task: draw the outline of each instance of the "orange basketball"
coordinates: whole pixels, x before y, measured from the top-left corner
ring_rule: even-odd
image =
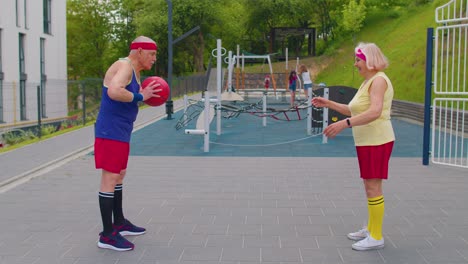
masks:
[[[143,102],[147,104],[147,105],[154,106],[159,106],[165,103],[168,99],[170,93],[170,89],[168,84],[167,83],[163,78],[156,76],[150,76],[144,80],[142,84],[142,88],[145,89],[151,82],[155,81],[160,84],[156,89],[160,89],[162,90],[156,94],[160,96],[161,97],[153,97],[148,99]]]

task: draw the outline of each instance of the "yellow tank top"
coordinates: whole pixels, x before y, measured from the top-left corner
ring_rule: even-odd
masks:
[[[393,128],[391,122],[390,117],[392,101],[394,93],[393,87],[388,77],[383,72],[379,72],[365,83],[364,82],[348,105],[351,112],[351,117],[365,112],[369,108],[371,103],[370,100],[369,88],[376,77],[383,77],[387,83],[387,88],[384,96],[382,112],[379,118],[365,125],[357,126],[353,126],[352,129],[354,140],[356,146],[364,146],[381,145],[395,140]]]

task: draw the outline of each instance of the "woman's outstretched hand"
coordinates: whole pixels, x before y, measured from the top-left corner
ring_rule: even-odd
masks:
[[[327,106],[329,102],[329,100],[322,97],[314,97],[312,100],[312,104],[316,107],[327,107]]]

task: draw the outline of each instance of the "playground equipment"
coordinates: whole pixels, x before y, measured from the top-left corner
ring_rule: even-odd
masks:
[[[289,79],[288,78],[290,71],[289,67],[288,48],[285,49],[285,64],[284,85],[283,89],[278,88],[277,76],[273,70],[271,58],[272,54],[258,55],[246,52],[244,51],[241,55],[239,44],[237,47],[237,55],[233,55],[231,51],[229,51],[228,56],[225,58],[225,62],[228,66],[228,72],[225,89],[226,91],[235,92],[243,92],[245,95],[252,92],[264,92],[273,93],[278,99],[279,93],[282,94],[289,91],[288,88]],[[247,88],[245,65],[246,60],[262,60],[261,73],[256,75],[261,75],[258,79],[256,84],[252,86],[252,84]],[[302,94],[306,95],[301,81],[299,78],[297,87],[298,94],[297,98],[301,100]],[[297,72],[298,70],[300,59],[296,57],[296,64],[293,69]],[[268,71],[264,73],[263,68],[266,62],[268,65]],[[234,81],[233,77],[235,74],[235,86],[233,86]],[[268,91],[270,87],[273,87],[272,91]]]
[[[207,90],[205,93],[204,107],[204,111],[201,114],[198,120],[196,125],[196,129],[186,129],[184,134],[200,135],[204,135],[204,152],[209,152],[209,140],[210,128],[210,124],[214,116],[214,112],[210,106],[209,93]],[[199,121],[203,119],[203,123]]]
[[[238,117],[241,113],[248,113],[262,118],[262,123],[263,127],[267,127],[267,118],[272,118],[276,120],[282,120],[277,116],[282,114],[284,117],[283,121],[292,121],[287,114],[289,112],[294,112],[298,115],[296,120],[303,120],[300,111],[307,110],[307,135],[312,136],[316,136],[320,135],[322,130],[328,125],[328,109],[314,109],[318,112],[323,112],[323,121],[316,121],[315,126],[316,130],[312,131],[313,114],[311,101],[313,93],[311,87],[308,93],[309,96],[306,101],[299,105],[292,108],[278,110],[273,108],[268,108],[267,91],[264,91],[261,101],[253,104],[249,104],[243,101],[242,97],[237,97],[232,88],[232,77],[233,67],[236,61],[248,58],[262,58],[268,60],[273,87],[275,87],[275,83],[269,55],[250,55],[246,56],[242,55],[238,57],[232,55],[230,50],[225,60],[228,65],[228,91],[221,95],[222,77],[222,56],[226,55],[226,50],[221,47],[221,40],[217,39],[217,47],[211,54],[217,58],[217,74],[216,81],[217,96],[211,99],[209,91],[205,91],[203,101],[203,108],[198,102],[189,106],[189,102],[184,95],[184,114],[181,118],[176,126],[177,129],[184,127],[193,119],[198,118],[195,129],[185,129],[185,134],[192,135],[204,135],[204,152],[209,152],[210,138],[210,124],[216,114],[217,120],[217,135],[221,135],[221,121],[222,113],[228,113],[223,117],[228,118]],[[323,92],[323,96],[328,98],[328,88],[322,83]],[[235,101],[236,104],[222,103],[222,101]],[[327,143],[327,138],[323,135],[322,143]],[[188,108],[196,109],[189,113]],[[318,122],[322,125],[319,130]],[[318,120],[321,116],[316,116]]]
[[[224,59],[228,66],[227,91],[234,91],[232,84],[232,78],[234,70],[234,65],[236,65],[236,87],[242,89],[242,90],[246,89],[245,84],[245,70],[244,72],[246,58],[247,59],[263,60],[263,64],[267,60],[269,71],[269,78],[273,87],[274,92],[276,93],[276,87],[277,89],[276,81],[272,66],[270,54],[262,55],[249,54],[247,55],[243,53],[241,55],[239,45],[237,47],[237,54],[233,56],[231,51],[229,51],[228,57]]]
[[[217,95],[216,99],[211,99],[208,91],[205,91],[205,96],[204,100],[205,104],[203,115],[204,118],[203,127],[201,122],[197,122],[196,129],[186,129],[185,132],[186,134],[199,135],[204,135],[204,152],[209,152],[209,141],[210,123],[214,116],[214,109],[210,108],[211,103],[216,104],[217,108],[217,135],[221,135],[221,102],[222,68],[222,63],[221,59],[223,55],[223,50],[221,45],[221,41],[219,38],[217,41],[217,46],[216,50],[213,50],[212,55],[214,56],[213,52],[216,51],[217,65]],[[184,113],[186,111],[185,96],[184,98]],[[225,48],[224,53],[225,55]]]

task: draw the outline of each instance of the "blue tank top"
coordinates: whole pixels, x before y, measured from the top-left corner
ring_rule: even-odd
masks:
[[[131,135],[133,128],[134,121],[135,121],[139,110],[137,102],[121,102],[113,100],[108,96],[108,88],[103,85],[102,90],[102,98],[99,113],[95,125],[95,137],[120,141],[125,142],[130,142]],[[134,71],[133,70],[131,82],[124,88],[133,93],[138,93],[140,89],[140,84],[137,79]]]

